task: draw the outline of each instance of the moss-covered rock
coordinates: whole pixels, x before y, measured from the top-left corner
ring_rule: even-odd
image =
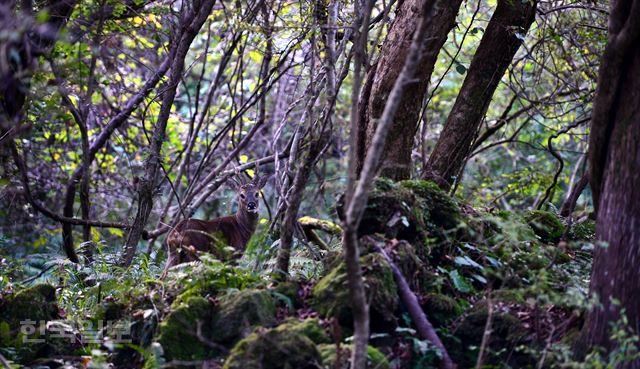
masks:
[[[160,334],[158,341],[162,346],[167,360],[201,360],[212,357],[220,353],[208,345],[204,344],[197,336],[198,328],[200,325],[201,335],[209,339],[213,336],[212,322],[214,313],[213,305],[207,300],[201,297],[191,297],[186,302],[181,304],[170,313],[165,320],[161,323],[159,328]]]
[[[236,344],[224,364],[223,369],[317,369],[321,364],[321,358],[316,346],[313,341],[299,330],[286,325],[271,329],[259,329]]]
[[[172,269],[173,273],[169,274],[171,282],[170,287],[176,289],[176,297],[174,301],[174,307],[186,301],[191,297],[197,296],[204,297],[212,297],[224,290],[231,289],[236,289],[240,290],[256,286],[259,281],[257,277],[246,270],[226,264],[215,259],[209,254],[203,254],[200,259],[204,262],[182,264]]]
[[[429,222],[438,227],[449,229],[455,228],[460,222],[461,218],[461,213],[458,204],[446,193],[437,186],[434,182],[421,180],[408,180],[398,183],[402,187],[410,190],[423,200],[422,204],[424,207],[422,210],[427,212],[426,216]]]
[[[459,304],[452,298],[446,295],[431,293],[433,294],[427,294],[423,299],[421,305],[431,323],[437,327],[443,326],[460,315],[462,310]]]
[[[291,280],[287,280],[279,283],[272,291],[276,294],[276,298],[278,298],[291,307],[298,308],[302,306],[302,300],[300,294],[301,286],[298,281]]]
[[[217,307],[217,311],[214,316],[213,323],[214,341],[222,343],[232,343],[237,340],[250,333],[255,326],[272,326],[275,322],[275,301],[271,293],[265,290],[248,289],[222,297]]]
[[[47,284],[40,284],[20,291],[8,297],[2,304],[0,311],[0,321],[6,321],[11,329],[17,329],[20,325],[20,321],[24,321],[28,320],[37,322],[53,320],[59,318],[59,311],[56,302],[56,292],[54,286]]]
[[[538,210],[530,211],[524,216],[526,221],[540,239],[542,241],[546,243],[556,243],[564,233],[565,227],[557,216],[550,212]]]
[[[395,319],[393,314],[397,307],[398,301],[396,286],[390,266],[380,254],[368,254],[360,258],[367,293],[371,302],[370,308],[372,328],[387,328],[395,325]],[[322,317],[336,317],[343,326],[350,327],[352,322],[349,293],[345,264],[341,263],[333,269],[317,283],[312,292],[311,305],[319,312]]]
[[[280,325],[275,329],[301,334],[307,337],[316,344],[325,344],[331,342],[330,338],[320,324],[319,320],[314,318],[310,318],[300,321],[294,318],[290,318]]]
[[[322,363],[325,368],[332,368],[336,367],[341,368],[348,368],[350,355],[352,349],[352,345],[340,345],[340,352],[339,365],[336,365],[337,356],[336,353],[336,344],[323,344],[318,346],[319,351],[322,359]],[[367,368],[372,369],[391,369],[391,366],[383,353],[373,346],[368,346],[367,353]]]
[[[488,349],[485,355],[485,365],[501,367],[527,367],[535,360],[528,355],[516,350],[517,346],[528,344],[528,332],[521,321],[507,310],[496,308],[492,315],[491,334]],[[451,354],[460,367],[474,367],[485,330],[488,317],[488,309],[486,303],[481,302],[465,317],[455,331],[454,335],[459,341],[459,345],[452,350]]]
[[[569,232],[569,239],[576,241],[592,241],[595,239],[596,225],[595,221],[587,220],[587,221],[575,224],[571,228]]]
[[[404,239],[410,242],[417,240],[421,236],[420,232],[425,229],[426,221],[422,210],[425,206],[422,200],[408,188],[402,187],[386,178],[378,178],[370,192],[367,204],[358,230],[359,236],[378,233],[382,233],[388,238]]]

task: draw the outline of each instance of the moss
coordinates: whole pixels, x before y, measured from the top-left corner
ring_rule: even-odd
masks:
[[[201,360],[214,356],[219,353],[209,346],[204,344],[197,336],[198,323],[201,323],[201,333],[203,337],[210,338],[213,336],[212,325],[213,309],[209,301],[201,297],[191,297],[188,301],[180,305],[172,312],[168,316],[160,325],[160,334],[158,341],[163,347],[167,360]]]
[[[315,369],[320,366],[321,358],[316,346],[311,339],[305,336],[301,332],[283,327],[271,329],[259,329],[236,344],[224,364],[223,369]]]
[[[461,314],[461,309],[459,304],[452,298],[448,296],[440,294],[428,294],[425,298],[421,305],[431,323],[438,327],[443,326]]]
[[[213,329],[214,335],[214,341],[222,343],[232,343],[250,332],[254,326],[269,326],[275,324],[275,300],[269,291],[261,290],[244,290],[233,294],[223,297],[217,306],[217,311],[214,317]]]
[[[288,281],[280,282],[273,291],[273,292],[282,296],[275,296],[283,299],[287,299],[286,303],[294,308],[298,308],[302,306],[301,298],[299,294],[301,287],[299,282],[290,280]]]
[[[298,334],[304,335],[316,344],[325,344],[331,342],[328,335],[319,323],[318,319],[310,318],[300,321],[294,318],[291,318],[276,328],[278,330],[292,332]]]
[[[529,356],[516,350],[517,346],[528,344],[527,331],[519,319],[507,311],[494,309],[492,317],[491,332],[488,349],[485,359],[485,365],[492,366],[528,367],[535,360]],[[485,330],[488,314],[486,303],[481,302],[464,318],[454,333],[455,337],[459,340],[459,345],[453,349],[451,353],[460,367],[474,367],[478,352]]]
[[[525,216],[525,220],[533,230],[540,240],[546,243],[554,243],[558,241],[563,234],[565,228],[561,221],[553,214],[547,211],[535,210],[528,212]]]
[[[407,180],[399,183],[400,186],[408,189],[424,200],[425,210],[428,210],[428,217],[429,221],[437,226],[446,229],[451,229],[456,227],[460,222],[461,216],[459,206],[448,194],[443,191],[433,181],[415,180]]]
[[[202,255],[201,260],[206,261],[189,267],[177,275],[176,287],[182,290],[176,297],[173,305],[176,306],[186,301],[191,297],[197,296],[204,297],[215,296],[221,291],[229,289],[241,289],[254,286],[258,283],[258,278],[245,270],[228,265],[207,255]]]
[[[423,201],[419,198],[409,189],[401,187],[385,178],[375,180],[373,188],[370,193],[366,207],[358,230],[359,236],[378,233],[382,233],[388,238],[395,238],[402,239],[412,242],[416,240],[421,236],[420,232],[424,230],[426,225],[422,210],[424,207]]]
[[[336,367],[343,368],[349,368],[349,363],[350,353],[352,349],[352,345],[340,345],[340,358],[339,365],[336,366],[336,344],[324,344],[318,346],[322,360],[322,363],[325,368],[332,368]],[[367,368],[372,369],[391,369],[391,366],[383,353],[373,346],[368,346],[367,353]]]
[[[587,221],[575,224],[571,228],[569,232],[569,239],[576,241],[592,241],[595,239],[596,225],[595,221],[587,220]]]
[[[12,329],[17,329],[20,325],[20,321],[30,320],[35,322],[53,320],[59,317],[56,301],[56,292],[54,286],[47,284],[40,284],[29,288],[22,290],[11,296],[3,303],[0,315],[0,321],[6,321]]]
[[[360,259],[368,297],[369,296],[372,327],[376,328],[376,324],[380,324],[380,329],[395,323],[394,312],[398,304],[396,286],[392,272],[387,262],[378,254],[367,254]],[[340,323],[346,327],[350,327],[352,319],[345,264],[341,263],[331,271],[317,283],[312,292],[311,304],[319,313],[323,317],[337,317]]]

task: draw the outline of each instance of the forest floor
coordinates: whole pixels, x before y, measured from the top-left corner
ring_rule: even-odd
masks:
[[[352,336],[352,320],[349,295],[339,239],[321,234],[329,248],[324,250],[313,243],[296,243],[288,282],[273,283],[274,254],[278,245],[266,231],[255,235],[242,259],[234,263],[225,263],[203,254],[200,261],[175,266],[164,280],[159,278],[161,267],[140,256],[133,267],[124,270],[113,266],[112,256],[99,252],[94,261],[81,268],[71,263],[51,264],[35,256],[27,261],[4,259],[0,300],[0,352],[5,367],[150,368],[347,368]],[[432,183],[421,181],[392,182],[378,179],[371,194],[359,231],[361,238],[361,263],[370,305],[371,338],[368,355],[370,368],[434,368],[439,366],[440,352],[428,341],[419,336],[398,293],[398,287],[389,263],[377,250],[382,247],[402,273],[458,368],[590,367],[613,359],[593,355],[580,365],[572,360],[571,347],[579,332],[588,303],[587,295],[595,223],[587,218],[570,226],[551,212],[533,211],[520,214],[488,209],[474,209],[451,198]]]

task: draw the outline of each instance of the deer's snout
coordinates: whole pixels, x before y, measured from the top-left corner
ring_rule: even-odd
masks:
[[[247,203],[247,209],[250,210],[256,210],[257,208],[257,204],[254,202],[252,201]]]

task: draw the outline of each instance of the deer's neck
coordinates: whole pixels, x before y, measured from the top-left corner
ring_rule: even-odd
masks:
[[[258,212],[252,213],[248,212],[242,209],[238,209],[235,215],[236,220],[241,234],[246,243],[254,232],[256,228],[258,220]]]

